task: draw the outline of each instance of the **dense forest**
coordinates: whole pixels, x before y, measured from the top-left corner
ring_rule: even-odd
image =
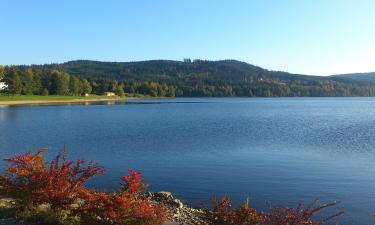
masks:
[[[186,59],[182,61],[157,60],[149,61],[117,63],[118,62],[103,62],[83,60],[71,61],[66,63],[24,66],[10,66],[0,67],[0,79],[8,85],[7,89],[2,91],[9,94],[42,95],[72,95],[93,94],[101,95],[105,92],[114,92],[121,97],[125,93],[134,94],[142,94],[151,96],[184,97],[192,96],[197,97],[204,96],[211,97],[237,96],[256,97],[283,97],[312,96],[375,96],[375,83],[361,82],[347,76],[332,76],[326,77],[301,75],[275,71],[271,71],[239,61],[231,60],[211,61]]]

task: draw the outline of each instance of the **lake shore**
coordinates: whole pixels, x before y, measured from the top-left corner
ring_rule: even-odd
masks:
[[[163,191],[159,192],[147,192],[143,195],[155,203],[161,203],[165,208],[169,214],[169,217],[165,223],[165,225],[185,225],[206,224],[202,217],[204,214],[204,210],[191,207],[185,204],[180,200],[174,197],[171,192],[166,192]],[[14,206],[14,199],[6,198],[0,198],[0,225],[16,225],[21,221],[13,218],[6,213],[11,210]]]
[[[117,100],[130,100],[150,98],[152,97],[140,95],[138,96],[113,97],[101,96],[90,96],[86,97],[78,96],[0,96],[0,106],[24,105],[43,104],[52,104],[77,103],[81,103],[106,102],[111,102]]]

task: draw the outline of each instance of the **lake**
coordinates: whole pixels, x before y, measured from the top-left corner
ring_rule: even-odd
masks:
[[[108,190],[113,190],[119,186],[121,176],[127,174],[128,169],[140,170],[152,191],[170,191],[177,197],[194,206],[200,206],[209,203],[211,196],[230,195],[237,204],[249,197],[251,205],[261,210],[267,210],[268,203],[295,206],[301,200],[307,203],[318,197],[323,202],[338,200],[342,202],[335,208],[347,212],[340,220],[345,224],[375,224],[375,133],[375,98],[178,98],[172,99],[136,100],[127,102],[119,101],[114,104],[94,104],[44,105],[0,107],[0,156],[4,158],[14,153],[44,147],[50,147],[49,158],[55,155],[66,143],[70,159],[76,159],[82,157],[92,160],[107,168],[106,174],[90,182],[90,186]]]

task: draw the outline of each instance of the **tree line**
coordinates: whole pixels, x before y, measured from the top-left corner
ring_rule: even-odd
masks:
[[[57,69],[45,70],[39,70],[31,68],[5,67],[0,67],[0,81],[4,82],[9,86],[5,92],[14,95],[68,95],[77,96],[87,94],[92,94],[101,95],[107,92],[113,92],[119,96],[124,96],[125,92],[135,94],[142,94],[156,97],[157,96],[175,97],[175,86],[160,84],[157,82],[133,82],[119,81],[111,79],[86,79],[81,77],[68,74]]]
[[[93,89],[92,84],[87,80],[76,76],[72,76],[65,72],[54,69],[52,70],[38,71],[31,68],[21,69],[14,67],[2,67],[2,79],[8,86],[6,92],[15,95],[19,94],[26,95],[69,95],[78,96],[84,94],[91,94]],[[116,85],[112,91],[115,91],[119,96],[124,95],[123,88],[121,85]]]
[[[308,96],[315,97],[338,96],[375,96],[375,85],[356,82],[347,82],[333,79],[329,77],[319,77],[290,74],[284,72],[270,71],[244,63],[232,60],[216,61],[193,61],[185,60],[184,62],[174,61],[151,61],[128,63],[109,63],[90,61],[75,61],[62,64],[57,64],[26,66],[10,66],[0,67],[0,79],[8,85],[8,94],[43,95],[73,95],[92,94],[101,95],[106,92],[113,92],[122,97],[125,93],[134,94],[139,94],[157,97],[236,97],[299,97]]]

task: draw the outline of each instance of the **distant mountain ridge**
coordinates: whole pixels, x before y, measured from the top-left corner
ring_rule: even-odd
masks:
[[[87,79],[91,85],[94,93],[98,94],[113,90],[119,83],[125,92],[161,96],[248,96],[267,97],[276,96],[286,97],[305,96],[375,96],[375,73],[361,74],[348,74],[328,76],[315,76],[268,70],[260,67],[236,60],[223,60],[215,61],[187,59],[183,61],[165,60],[155,60],[131,62],[107,62],[87,60],[77,60],[59,64],[52,64],[10,67],[18,70],[22,77],[26,76],[26,70],[31,69],[37,74],[41,75],[44,80],[42,83],[52,93],[56,93],[51,86],[51,78],[51,71],[56,70],[64,72],[81,79]],[[113,84],[114,80],[118,84]]]
[[[112,76],[116,77],[123,72],[122,69],[131,68],[135,68],[149,70],[149,72],[156,72],[154,66],[159,64],[159,68],[158,72],[160,72],[162,67],[168,67],[172,66],[177,67],[186,67],[186,61],[168,60],[150,60],[140,61],[118,62],[105,61],[87,60],[73,60],[64,63],[52,64],[45,64],[21,65],[18,67],[42,67],[59,68],[73,75],[96,76]],[[335,80],[351,82],[354,81],[375,83],[375,72],[359,73],[336,74],[328,76],[297,74],[287,72],[270,70],[244,62],[236,60],[232,60],[219,60],[215,61],[205,60],[195,60],[190,63],[194,64],[198,63],[215,64],[218,66],[227,66],[242,72],[247,72],[266,73],[269,75],[280,78],[286,77],[294,79],[317,78],[326,78]]]
[[[208,73],[212,75],[216,74],[217,75],[226,73],[228,75],[238,75],[242,74],[251,75],[257,75],[270,76],[275,78],[296,80],[300,79],[321,78],[325,79],[325,77],[299,74],[294,74],[286,72],[269,70],[244,62],[236,60],[220,60],[216,61],[202,60],[195,60],[190,62],[170,60],[153,60],[129,62],[108,62],[88,60],[75,60],[60,64],[48,64],[43,66],[57,67],[73,75],[78,75],[86,77],[115,77],[120,80],[123,76],[129,79],[129,73],[142,73],[143,76],[157,76],[163,74],[167,74],[172,76],[181,72]]]
[[[99,71],[111,71],[113,75],[121,73],[120,67],[126,68],[133,67],[147,69],[156,69],[152,67],[157,64],[162,66],[158,68],[174,66],[177,67],[187,67],[186,62],[173,60],[149,60],[145,61],[123,62],[108,62],[89,60],[74,60],[59,64],[63,69],[72,74],[79,74],[94,75],[92,74],[103,75]],[[215,61],[203,60],[197,60],[190,63],[194,64],[197,63],[206,65],[211,64],[218,66],[222,66],[231,67],[236,70],[246,73],[246,72],[265,73],[268,75],[279,78],[298,79],[320,78],[325,79],[330,79],[349,82],[352,81],[375,83],[375,72],[361,73],[338,74],[327,76],[296,74],[287,72],[270,70],[244,62],[236,60],[219,60]],[[83,66],[88,70],[81,70],[84,68],[76,68]],[[155,72],[157,71],[151,70],[149,72]],[[89,70],[91,74],[87,74]],[[117,72],[115,68],[118,68]]]
[[[371,84],[375,84],[375,72],[369,72],[367,73],[350,73],[346,74],[332,75],[331,77],[334,79],[340,80],[345,81],[343,80],[350,81],[355,81],[363,83]]]

